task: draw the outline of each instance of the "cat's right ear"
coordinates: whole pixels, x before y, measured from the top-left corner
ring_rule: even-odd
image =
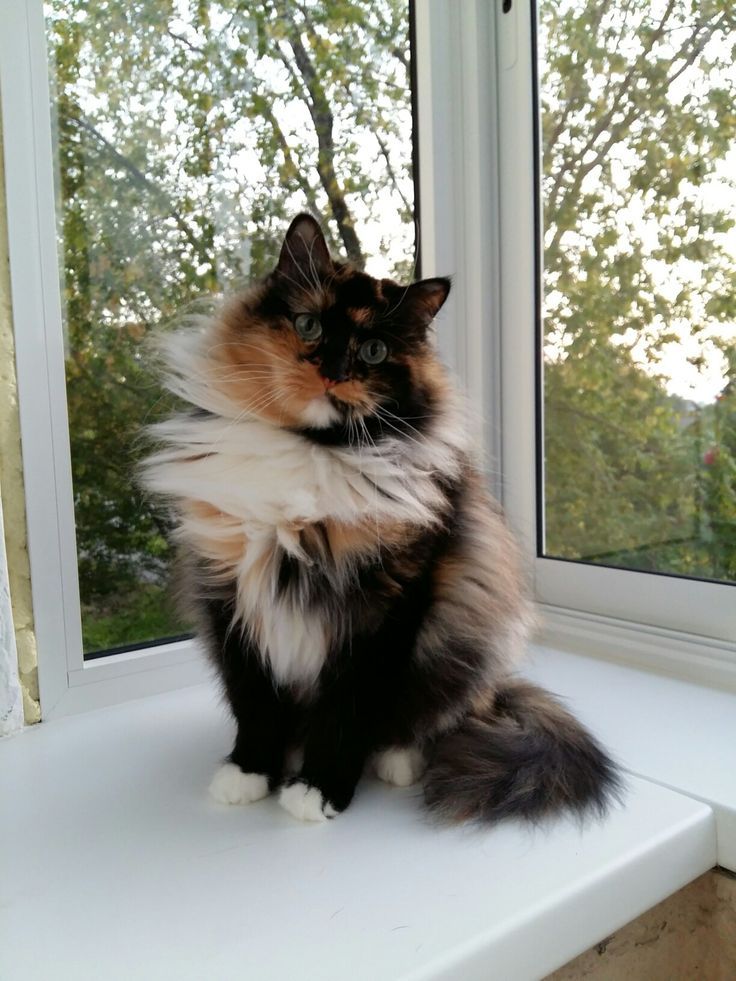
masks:
[[[399,294],[399,300],[393,308],[394,315],[405,324],[420,329],[423,333],[427,329],[448,297],[451,287],[451,280],[446,277],[437,277],[418,281],[405,288],[398,287],[394,284],[389,284],[391,291]]]
[[[332,263],[324,236],[317,221],[310,214],[302,213],[293,220],[287,232],[282,246],[276,271],[289,280],[301,286],[303,284],[318,286],[321,278],[332,271]]]

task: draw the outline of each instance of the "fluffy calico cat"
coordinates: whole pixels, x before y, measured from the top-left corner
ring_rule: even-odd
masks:
[[[403,787],[421,779],[428,807],[450,819],[540,818],[559,809],[602,812],[617,786],[615,767],[595,741],[549,694],[511,674],[522,657],[531,616],[514,541],[475,467],[463,413],[427,333],[451,286],[447,279],[433,277],[407,286],[373,278],[331,257],[318,225],[309,215],[299,215],[289,227],[275,271],[227,305],[205,328],[176,333],[165,338],[166,385],[192,408],[152,428],[161,448],[143,464],[146,487],[168,498],[176,514],[176,537],[186,565],[186,594],[237,721],[236,745],[210,785],[214,797],[228,803],[248,803],[279,789],[281,804],[298,818],[320,822],[346,809],[368,761],[387,782]]]

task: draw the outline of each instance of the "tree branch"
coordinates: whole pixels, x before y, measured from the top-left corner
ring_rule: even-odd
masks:
[[[569,97],[564,103],[564,108],[553,131],[548,140],[548,145],[554,146],[563,132],[578,100],[584,95],[581,86],[583,79],[583,73],[577,73],[572,80],[572,90]],[[590,32],[592,36],[596,35],[603,17],[608,11],[608,5],[602,1],[596,9],[591,23]],[[623,34],[626,12],[632,1],[627,0],[626,8],[622,14],[622,29],[616,46],[616,50]]]
[[[413,208],[406,198],[401,189],[397,177],[390,160],[387,145],[378,132],[374,130],[374,134],[386,163],[386,168],[390,179],[404,206],[409,214],[413,214]]]
[[[124,155],[87,120],[79,108],[75,106],[75,113],[69,113],[69,119],[75,123],[83,130],[92,136],[119,168],[125,171],[132,179],[135,184],[149,192],[160,204],[164,205],[169,216],[173,218],[176,224],[194,250],[201,262],[208,261],[211,257],[204,252],[202,244],[196,239],[188,225],[173,204],[170,198],[164,189],[144,174],[129,158]]]
[[[265,118],[271,127],[278,144],[284,156],[285,163],[289,166],[295,175],[296,182],[306,197],[308,207],[314,215],[319,215],[320,210],[311,186],[305,177],[299,164],[295,159],[286,137],[274,113],[269,105],[264,104],[261,110]],[[329,238],[329,227],[327,233]]]
[[[407,77],[410,77],[411,71],[411,67],[410,58],[407,58],[406,53],[397,46],[392,48],[390,53],[402,64],[407,73]]]
[[[626,84],[626,79],[632,79],[635,73],[635,69],[645,54],[651,52],[651,45],[637,60],[628,73],[617,94],[609,111],[598,124],[588,140],[584,149],[577,155],[580,160],[593,148],[600,135],[604,132],[608,132],[608,138],[598,149],[594,157],[584,165],[581,163],[572,181],[565,188],[565,194],[568,198],[579,193],[583,181],[590,172],[602,163],[610,149],[621,139],[622,133],[636,118],[639,113],[638,106],[632,106],[612,131],[608,130],[610,123]],[[710,39],[723,23],[725,14],[703,31],[705,25],[701,23],[671,62],[673,64],[683,58],[683,62],[664,82],[662,89],[665,93],[674,82],[696,59],[702,52]],[[563,189],[562,178],[567,171],[562,169],[556,180],[549,198],[547,208],[551,212],[559,211],[560,205],[557,196]],[[558,226],[546,250],[551,253],[558,248],[564,229]],[[656,30],[661,34],[664,28],[664,17]],[[686,48],[691,48],[685,56]]]
[[[600,118],[582,150],[575,154],[577,158],[582,161],[587,153],[595,144],[601,134],[608,131],[614,115],[628,91],[634,79],[640,72],[640,67],[662,35],[667,21],[674,7],[675,0],[668,0],[668,4],[659,24],[649,37],[647,45],[631,66],[611,101],[609,110]],[[557,175],[547,198],[548,208],[552,211],[559,211],[557,197],[562,188],[563,179],[567,171],[563,167]],[[609,90],[607,86],[603,95]],[[620,123],[618,129],[620,131]]]
[[[203,49],[195,45],[182,35],[177,34],[169,29],[165,33],[174,40],[185,45],[190,50],[195,53],[200,55],[204,54]]]
[[[360,268],[364,267],[364,258],[347,203],[344,190],[339,183],[334,167],[335,149],[333,132],[334,120],[329,102],[318,78],[317,73],[302,42],[298,28],[292,24],[288,39],[297,67],[308,93],[306,103],[313,122],[318,142],[318,157],[317,168],[321,183],[327,195],[331,210],[337,224],[348,258]]]

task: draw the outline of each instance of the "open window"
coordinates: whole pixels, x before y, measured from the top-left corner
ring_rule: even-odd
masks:
[[[35,614],[44,714],[188,682],[200,671],[187,624],[170,599],[171,560],[166,513],[142,495],[135,481],[136,463],[144,448],[140,430],[172,407],[157,385],[148,343],[152,334],[187,316],[205,315],[219,295],[262,275],[273,266],[286,225],[300,209],[321,215],[333,250],[378,274],[410,279],[419,260],[415,220],[412,10],[410,3],[252,3],[165,4],[152,0],[124,7],[89,0],[11,0],[3,16],[3,102],[13,294]]]
[[[730,5],[567,0],[563,2],[516,3],[501,22],[501,128],[505,383],[505,456],[509,506],[528,541],[539,599],[548,605],[671,632],[729,661],[736,638],[736,346],[736,197],[732,177],[736,153],[736,67],[733,56],[736,21]]]

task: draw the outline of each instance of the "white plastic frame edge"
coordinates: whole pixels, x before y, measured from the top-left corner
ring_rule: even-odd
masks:
[[[422,276],[452,275],[454,285],[448,302],[436,320],[437,344],[445,360],[457,376],[472,405],[479,407],[475,427],[485,452],[486,465],[496,494],[501,495],[501,409],[500,318],[498,271],[499,238],[497,221],[497,131],[494,107],[495,77],[495,21],[490,0],[415,0],[421,244]]]

